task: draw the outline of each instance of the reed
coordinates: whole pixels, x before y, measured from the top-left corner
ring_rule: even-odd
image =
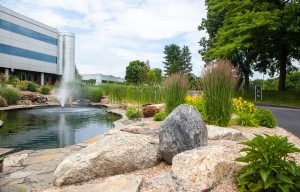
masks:
[[[206,116],[206,120],[208,124],[212,124],[220,126],[229,126],[230,121],[233,110],[233,106],[232,99],[234,95],[234,89],[236,77],[236,73],[231,64],[228,60],[221,60],[214,63],[210,63],[203,71],[203,88],[204,108]]]

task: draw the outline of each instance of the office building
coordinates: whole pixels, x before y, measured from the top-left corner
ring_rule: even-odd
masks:
[[[56,80],[60,79],[64,73],[64,70],[67,69],[64,74],[68,74],[68,79],[74,78],[75,74],[75,34],[68,32],[60,32],[55,28],[51,27],[1,6],[0,7],[0,73],[4,73],[8,78],[14,75],[18,76],[22,80],[28,80],[41,85],[50,84],[54,84]]]
[[[102,84],[103,83],[123,83],[125,81],[124,78],[112,76],[113,75],[105,75],[98,73],[96,74],[83,74],[81,75],[84,83],[88,84],[89,82],[93,82],[93,84],[98,85]]]

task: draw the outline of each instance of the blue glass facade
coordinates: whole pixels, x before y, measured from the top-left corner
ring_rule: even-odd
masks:
[[[0,28],[5,30],[13,32],[21,35],[35,39],[41,41],[51,44],[52,44],[57,46],[57,42],[58,40],[54,38],[43,34],[32,30],[15,24],[4,20],[2,19],[0,19]]]
[[[48,62],[51,63],[57,64],[57,57],[50,55],[40,53],[24,49],[7,45],[3,44],[0,44],[0,53],[2,53],[17,56],[31,59]]]

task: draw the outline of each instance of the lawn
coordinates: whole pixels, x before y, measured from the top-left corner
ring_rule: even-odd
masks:
[[[241,97],[246,100],[252,102],[253,102],[256,104],[263,104],[276,105],[285,106],[296,107],[300,107],[300,93],[290,92],[284,92],[272,90],[265,90],[263,91],[262,102],[259,98],[255,103],[255,95],[254,91],[244,91],[244,93],[240,92],[235,94],[236,97]]]

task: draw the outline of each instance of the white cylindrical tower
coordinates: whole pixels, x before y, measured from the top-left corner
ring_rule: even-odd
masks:
[[[63,73],[63,81],[67,82],[73,80],[74,80],[75,76],[75,34],[70,32],[62,32],[58,35],[63,39],[58,39],[62,41],[62,55]],[[60,50],[60,45],[59,48]],[[60,62],[60,57],[59,60]]]

